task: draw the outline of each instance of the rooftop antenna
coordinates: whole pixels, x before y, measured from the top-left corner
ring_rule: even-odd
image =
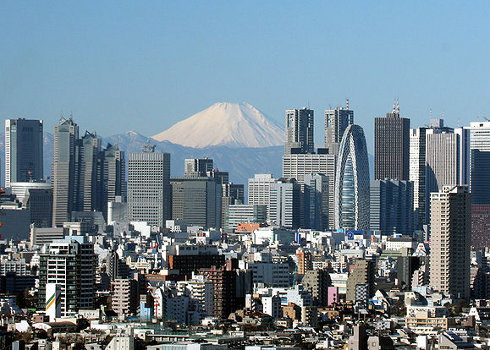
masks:
[[[397,99],[397,108],[396,112],[399,116],[400,112],[399,99],[399,98],[398,96]]]
[[[396,113],[396,98],[395,96],[393,104],[393,108],[392,113]]]
[[[349,106],[350,102],[348,97],[346,100],[346,109],[349,110],[350,110]]]

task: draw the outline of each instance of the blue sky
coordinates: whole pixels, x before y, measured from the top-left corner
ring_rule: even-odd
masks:
[[[72,112],[81,129],[95,130],[103,136],[134,130],[145,135],[153,135],[218,101],[250,102],[282,127],[285,109],[308,105],[316,111],[317,138],[322,138],[323,110],[330,106],[343,105],[348,97],[355,112],[356,122],[365,128],[369,143],[372,148],[373,118],[390,111],[395,96],[399,97],[402,116],[411,117],[412,127],[428,123],[430,108],[434,117],[445,116],[446,123],[453,126],[461,125],[490,116],[489,82],[490,78],[490,26],[487,21],[490,6],[489,2],[421,1],[400,2],[308,1],[105,1],[65,2],[1,1],[0,9],[0,118],[26,117],[45,119],[46,130],[51,131],[62,111],[67,115]]]

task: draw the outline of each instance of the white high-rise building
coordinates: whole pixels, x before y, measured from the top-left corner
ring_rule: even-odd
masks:
[[[426,210],[425,184],[426,170],[425,158],[426,148],[426,132],[428,128],[424,127],[414,129],[410,129],[409,176],[409,181],[413,182],[413,193],[414,195],[413,200],[415,227],[420,229],[425,224]]]
[[[270,185],[277,180],[270,174],[255,174],[253,178],[248,179],[248,205],[267,205],[267,211],[269,214],[270,196]]]
[[[153,226],[164,227],[166,220],[170,219],[171,203],[170,168],[170,153],[154,152],[154,146],[145,146],[142,152],[133,152],[129,153],[128,162],[128,212],[130,220],[135,221],[144,221]]]

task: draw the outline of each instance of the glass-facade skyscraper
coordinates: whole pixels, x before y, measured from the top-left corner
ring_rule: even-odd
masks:
[[[335,184],[335,222],[336,228],[342,228],[352,230],[365,230],[369,229],[369,202],[370,198],[369,185],[369,171],[368,156],[365,136],[362,128],[358,125],[352,124],[346,129],[340,145]]]
[[[10,187],[10,182],[21,182],[38,181],[43,179],[43,120],[29,120],[22,118],[20,119],[11,119],[5,121],[5,186]]]

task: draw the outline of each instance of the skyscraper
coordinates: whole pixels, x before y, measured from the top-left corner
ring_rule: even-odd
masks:
[[[426,224],[426,203],[425,186],[426,166],[425,162],[426,144],[426,134],[427,128],[425,127],[414,129],[410,129],[409,174],[409,179],[413,184],[413,191],[414,195],[413,199],[414,213],[414,222],[415,228],[420,229]]]
[[[22,118],[20,119],[11,119],[5,121],[5,186],[10,187],[10,182],[27,182],[32,180],[38,181],[43,179],[43,120],[27,120]]]
[[[329,177],[321,174],[309,174],[304,176],[303,202],[302,207],[303,214],[301,220],[301,227],[321,230],[325,230],[329,228],[329,214],[330,210],[329,181]]]
[[[339,146],[346,128],[350,125],[354,123],[354,111],[350,110],[347,108],[336,107],[338,108],[331,110],[325,110],[325,148],[329,149],[328,153],[334,155],[338,154]]]
[[[293,179],[285,180],[287,179],[280,179],[270,185],[270,195],[269,218],[272,225],[288,228],[298,228],[300,223],[300,200],[301,190],[299,184]]]
[[[53,227],[62,227],[64,221],[70,221],[70,213],[74,210],[75,200],[75,186],[76,182],[75,175],[75,149],[79,131],[78,126],[71,118],[60,118],[59,125],[55,126],[54,135],[54,151],[52,172],[53,198]]]
[[[469,150],[468,133],[466,129],[458,128],[452,133],[445,132],[441,133],[434,129],[428,129],[426,133],[426,200],[429,204],[430,192],[440,192],[445,185],[467,185],[469,180],[468,167],[468,156]],[[431,208],[426,208],[427,222],[429,221],[428,216]]]
[[[449,127],[444,126],[444,120],[440,118],[430,119],[430,125],[414,129],[410,129],[410,151],[409,180],[413,182],[414,188],[414,197],[413,201],[414,205],[414,223],[416,229],[421,229],[424,225],[428,224],[428,208],[430,203],[426,202],[429,200],[429,194],[426,194],[426,177],[427,167],[426,160],[427,134],[454,133],[454,129]]]
[[[172,198],[172,220],[182,220],[188,225],[194,225],[201,226],[205,228],[220,228],[222,220],[222,185],[216,182],[215,179],[208,177],[185,177],[181,178],[171,178]]]
[[[314,111],[306,108],[300,109],[292,109],[286,111],[286,135],[285,154],[306,153],[314,153]]]
[[[468,299],[470,294],[470,264],[471,228],[471,195],[468,191],[467,186],[443,186],[442,190],[431,194],[431,226],[430,279],[430,284],[435,290],[456,298],[463,298]]]
[[[129,152],[128,165],[128,208],[130,220],[137,221],[144,221],[151,225],[161,227],[165,227],[166,220],[171,218],[171,198],[170,175],[170,153],[155,152],[155,147],[152,145],[145,145],[142,152]]]
[[[470,155],[471,161],[470,174],[470,188],[472,195],[472,200],[474,204],[490,204],[490,121],[485,122],[474,122],[470,123]]]
[[[106,149],[102,151],[103,172],[102,175],[103,182],[102,187],[102,203],[104,216],[107,218],[107,203],[115,201],[116,197],[119,196],[125,201],[127,196],[127,187],[125,175],[126,173],[126,168],[125,153],[119,149],[117,145],[108,144]]]
[[[369,187],[369,168],[366,142],[363,130],[359,125],[351,124],[346,130],[342,139],[339,150],[337,170],[335,181],[335,224],[337,228],[360,230],[365,230],[369,229],[369,202],[370,198]]]
[[[398,234],[409,235],[413,235],[413,183],[410,181],[403,181],[387,179],[385,180],[372,180],[370,187],[370,226],[371,230],[380,231],[381,234],[386,235]]]
[[[248,199],[247,203],[250,205],[267,205],[268,218],[269,216],[270,194],[270,185],[277,180],[270,174],[255,174],[253,178],[248,179]]]
[[[328,214],[327,221],[324,223],[330,228],[334,228],[334,212],[335,175],[337,160],[337,155],[320,153],[313,153],[309,154],[285,154],[283,157],[283,178],[295,178],[300,185],[305,184],[305,176],[313,174],[321,174],[327,177],[326,181],[328,182],[328,191],[322,192],[322,196],[327,196],[328,204]]]
[[[75,192],[76,196],[75,201],[75,211],[102,211],[102,182],[100,177],[101,171],[100,153],[101,147],[101,141],[96,134],[86,131],[84,136],[76,142],[75,172],[76,184]]]
[[[380,179],[382,180],[386,178],[402,180],[409,180],[409,142],[410,120],[407,118],[400,118],[398,109],[394,109],[392,113],[387,113],[385,118],[379,117],[375,119],[375,179]]]

